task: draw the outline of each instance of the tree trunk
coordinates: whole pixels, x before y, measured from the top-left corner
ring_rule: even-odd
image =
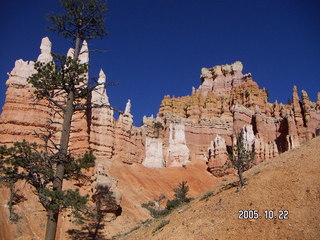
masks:
[[[61,162],[57,163],[56,174],[53,183],[53,190],[61,191],[62,189],[64,173],[64,162],[66,157],[68,153],[68,148],[71,126],[71,122],[74,110],[73,106],[74,96],[73,92],[71,91],[68,96],[63,122],[62,131],[60,142],[60,152]],[[54,240],[56,232],[57,226],[58,221],[59,209],[55,210],[50,209],[48,213],[47,227],[46,232],[45,240]],[[50,205],[54,204],[54,201],[50,204]]]
[[[14,184],[10,182],[9,185],[10,193],[10,197],[8,205],[10,206],[8,206],[9,210],[9,218],[12,222],[13,216],[13,205],[14,189]]]
[[[243,171],[241,165],[238,169],[238,173],[240,181],[240,187],[243,187],[244,186]]]
[[[64,114],[63,119],[62,131],[60,141],[60,149],[59,153],[62,161],[57,164],[56,173],[53,183],[53,190],[62,191],[64,172],[64,162],[66,159],[68,152],[68,147],[70,135],[72,118],[74,111],[74,105],[73,107],[74,99],[74,93],[71,89],[68,95]],[[59,213],[59,209],[49,209],[48,213],[47,226],[46,231],[45,240],[55,240],[56,233]],[[77,36],[75,43],[76,44],[74,54],[74,59],[78,59],[80,47],[80,40]],[[55,203],[54,201],[49,205],[53,205]],[[70,81],[73,82],[72,78]]]

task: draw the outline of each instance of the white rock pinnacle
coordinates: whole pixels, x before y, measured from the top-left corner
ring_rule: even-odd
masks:
[[[41,53],[38,58],[37,60],[44,63],[48,63],[48,62],[52,61],[51,48],[52,45],[48,37],[44,37],[41,42],[40,49],[41,49]]]

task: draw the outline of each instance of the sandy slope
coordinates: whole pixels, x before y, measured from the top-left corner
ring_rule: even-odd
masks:
[[[157,220],[147,227],[142,227],[121,239],[176,239],[193,240],[204,239],[299,239],[320,239],[320,136],[298,148],[298,149],[282,154],[278,157],[263,163],[249,170],[245,175],[248,179],[248,185],[236,192],[237,187],[232,187],[231,181],[226,181],[212,190],[216,193],[222,190],[223,191],[203,201],[195,200],[188,206],[184,206],[165,218]],[[289,210],[288,220],[272,219],[264,219],[263,210],[271,210],[272,208],[278,216],[278,210]],[[239,220],[238,217],[240,209],[245,210],[258,210],[262,219]],[[169,224],[154,233],[151,232],[164,220],[170,220]]]
[[[120,232],[126,232],[143,220],[150,218],[148,211],[140,206],[141,204],[157,198],[163,193],[168,198],[173,198],[173,189],[178,186],[180,182],[187,181],[187,183],[190,188],[190,197],[197,197],[201,195],[218,184],[222,180],[216,178],[206,170],[207,167],[204,161],[195,161],[187,166],[186,168],[172,168],[154,169],[146,168],[139,164],[130,165],[121,163],[114,163],[111,168],[110,175],[118,180],[118,188],[122,193],[122,198],[121,202],[122,210],[122,215],[117,218],[114,222],[110,222],[105,230],[108,234],[110,236]]]

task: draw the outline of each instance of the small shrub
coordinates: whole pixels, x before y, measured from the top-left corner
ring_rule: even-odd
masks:
[[[163,209],[161,209],[161,202],[165,199],[165,195],[160,195],[160,197],[154,201],[150,201],[146,203],[141,204],[141,206],[147,209],[150,213],[150,214],[153,218],[157,218],[162,217],[167,215],[174,209],[178,207],[184,203],[189,202],[193,199],[192,198],[188,198],[187,195],[189,188],[186,181],[179,183],[179,187],[174,188],[175,195],[174,193],[175,198],[172,200],[167,200],[166,207]]]
[[[158,210],[151,208],[148,209],[150,213],[153,218],[157,218],[168,215],[170,212],[170,210],[168,209],[164,209]]]
[[[144,221],[141,223],[143,226],[150,226],[150,224],[151,224],[153,220],[152,219],[148,219]]]
[[[142,225],[138,225],[134,227],[128,232],[130,233],[142,227],[140,226]]]
[[[168,220],[162,220],[164,221],[160,221],[162,222],[151,232],[154,233],[159,230],[161,229],[168,224],[169,224],[170,221]]]
[[[13,212],[12,212],[10,217],[10,221],[13,223],[17,223],[21,218],[17,213]]]
[[[236,169],[238,173],[240,187],[243,187],[245,184],[245,180],[242,173],[252,167],[253,162],[255,154],[255,152],[246,149],[245,145],[241,136],[239,135],[237,139],[237,143],[232,149],[230,155],[229,153],[229,158],[232,164],[232,167]]]
[[[180,206],[182,203],[181,201],[177,199],[172,199],[174,200],[168,200],[166,205],[166,209],[171,210],[172,210]]]
[[[160,129],[163,129],[163,126],[161,122],[158,121],[154,123],[154,135],[155,133],[156,137],[159,137],[160,131]]]
[[[166,209],[156,209],[156,205],[154,201],[148,201],[150,202],[141,204],[142,207],[147,209],[150,213],[150,215],[154,218],[158,218],[164,216],[166,216],[169,212],[169,210],[165,208]]]
[[[147,203],[143,203],[140,205],[144,208],[148,208],[147,209],[150,207],[155,207],[155,202],[154,201],[150,201]]]
[[[154,123],[154,127],[157,129],[163,128],[163,124],[160,122],[158,121]]]
[[[213,192],[211,191],[209,191],[205,193],[200,199],[200,200],[204,200],[208,198],[213,195]]]
[[[187,197],[187,194],[189,190],[189,187],[187,185],[187,181],[182,181],[177,188],[174,189],[175,195],[174,193],[175,199],[176,199],[181,202],[189,202],[193,199]]]

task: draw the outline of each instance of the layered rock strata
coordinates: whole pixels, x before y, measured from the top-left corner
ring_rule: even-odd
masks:
[[[106,105],[102,108],[92,108],[91,112],[90,137],[90,148],[93,149],[97,158],[111,159],[113,155],[114,133],[115,131],[114,126],[115,122],[113,116],[115,111],[111,108],[108,97],[106,93],[105,85],[106,81],[106,76],[102,69],[99,74],[98,84],[99,84],[96,91],[92,93],[92,97],[91,102],[94,105]]]
[[[48,120],[52,119],[52,111],[47,106],[46,102],[37,100],[33,93],[34,91],[33,87],[27,83],[27,78],[35,73],[34,65],[34,61],[24,61],[20,59],[15,62],[13,70],[8,75],[8,79],[6,82],[7,89],[6,94],[6,99],[0,119],[0,142],[6,144],[12,144],[13,142],[25,140],[40,143],[41,141],[36,137],[36,133],[41,133],[44,129],[48,128]],[[51,61],[51,43],[48,38],[44,38],[41,43],[41,53],[37,60],[43,62]]]
[[[193,88],[192,95],[178,98],[165,96],[161,104],[158,117],[144,118],[143,126],[139,127],[133,126],[133,117],[131,113],[131,104],[129,100],[123,113],[119,113],[119,119],[114,119],[114,111],[109,102],[105,87],[106,76],[101,69],[99,76],[97,91],[93,93],[89,103],[103,108],[93,108],[89,111],[83,112],[78,112],[74,115],[70,140],[70,149],[78,154],[93,149],[98,161],[102,161],[106,166],[115,160],[131,164],[136,163],[152,168],[167,167],[181,167],[197,159],[208,160],[208,147],[212,145],[217,135],[224,140],[227,146],[232,146],[236,135],[245,129],[250,129],[250,134],[243,135],[244,139],[251,136],[249,144],[256,153],[257,161],[263,161],[282,152],[296,147],[315,136],[320,123],[320,95],[317,103],[311,102],[306,92],[302,90],[302,101],[299,97],[297,87],[293,88],[292,104],[267,103],[267,90],[259,88],[258,84],[254,82],[250,73],[242,74],[243,66],[239,61],[232,64],[221,65],[201,70],[201,84],[197,89]],[[45,101],[35,103],[33,93],[34,89],[26,83],[26,78],[35,72],[32,61],[26,62],[18,60],[7,81],[6,101],[0,119],[0,142],[8,144],[24,139],[31,141],[38,141],[35,136],[35,132],[51,129],[58,132],[60,126],[54,125],[48,126],[48,119],[56,123],[60,120]],[[41,53],[38,58],[39,61],[47,62],[52,60],[51,51],[51,43],[48,38],[44,38],[41,43]],[[83,63],[87,63],[89,58],[87,45],[84,41],[79,59]],[[216,166],[212,162],[215,158],[210,155],[207,167]],[[73,49],[69,49],[68,55],[72,57]],[[60,136],[55,136],[57,142]]]
[[[226,141],[226,148],[231,146],[235,143],[236,135],[241,134],[243,138],[247,141],[247,147],[256,152],[256,162],[264,161],[272,157],[276,156],[280,153],[296,147],[315,136],[320,124],[319,118],[320,114],[318,103],[311,102],[306,92],[302,90],[302,100],[300,100],[296,85],[293,89],[292,100],[292,104],[267,103],[267,91],[264,89],[260,89],[257,83],[253,81],[251,74],[242,74],[242,64],[236,61],[234,64],[218,66],[211,68],[203,68],[201,76],[202,83],[198,89],[193,88],[191,96],[172,98],[165,96],[161,104],[159,112],[159,117],[164,119],[165,122],[169,122],[174,118],[186,124],[186,144],[190,151],[190,160],[192,161],[202,156],[208,159],[208,166],[209,170],[214,172],[217,167],[222,164],[220,157],[213,157],[212,153],[213,147],[212,142],[217,134]],[[205,134],[198,130],[205,128]],[[194,143],[193,139],[197,139],[197,143]],[[208,151],[205,150],[210,146]],[[216,174],[220,174],[218,170]]]

